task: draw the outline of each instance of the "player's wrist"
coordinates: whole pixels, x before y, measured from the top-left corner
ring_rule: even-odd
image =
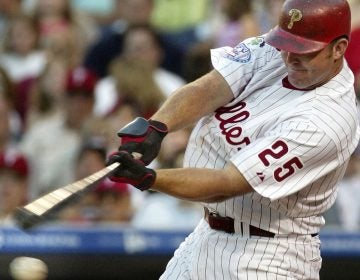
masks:
[[[165,137],[168,133],[168,128],[166,124],[162,122],[150,119],[149,118],[148,122],[152,128],[158,132],[162,137]]]
[[[156,177],[156,172],[152,169],[146,167],[143,162],[135,158],[126,151],[120,151],[112,154],[108,162],[109,163],[117,162],[121,165],[117,168],[116,168],[109,178],[113,181],[119,183],[123,183],[130,184],[142,191],[146,190],[152,187],[155,181]]]

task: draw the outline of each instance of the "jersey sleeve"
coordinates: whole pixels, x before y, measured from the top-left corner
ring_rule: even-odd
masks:
[[[223,47],[211,50],[211,61],[214,68],[216,70],[222,75],[229,85],[236,99],[242,93],[245,86],[247,85],[254,75],[255,71],[259,70],[265,63],[266,59],[270,59],[266,56],[270,53],[266,51],[271,47],[265,44],[264,37],[263,36],[250,38],[240,43],[234,47]]]
[[[263,137],[256,140],[231,158],[232,163],[236,166],[255,191],[262,196],[268,198],[273,201],[290,195],[299,191],[335,169],[340,165],[337,147],[333,139],[329,136],[321,129],[310,122],[298,122],[293,120],[289,120],[278,125]]]

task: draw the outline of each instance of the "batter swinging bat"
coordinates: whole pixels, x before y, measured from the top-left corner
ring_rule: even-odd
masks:
[[[59,188],[33,201],[22,207],[17,208],[14,215],[15,220],[22,229],[29,229],[36,225],[46,221],[58,211],[64,208],[70,202],[80,197],[85,193],[90,190],[95,183],[107,176],[118,167],[119,167],[121,163],[115,162],[110,165],[80,180],[65,186]]]

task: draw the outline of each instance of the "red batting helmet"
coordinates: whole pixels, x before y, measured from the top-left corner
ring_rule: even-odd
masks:
[[[278,25],[267,34],[265,38],[266,43],[276,48],[293,53],[308,53],[320,50],[324,48],[335,39],[342,36],[350,37],[351,21],[351,14],[349,5],[346,0],[314,0],[310,1],[300,0],[286,0],[283,5]]]

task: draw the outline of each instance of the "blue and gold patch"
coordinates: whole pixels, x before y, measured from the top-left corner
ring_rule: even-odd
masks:
[[[229,51],[227,49],[226,52],[226,58],[230,59],[230,60],[242,63],[246,63],[250,61],[251,57],[251,53],[249,48],[243,43],[241,43]]]

